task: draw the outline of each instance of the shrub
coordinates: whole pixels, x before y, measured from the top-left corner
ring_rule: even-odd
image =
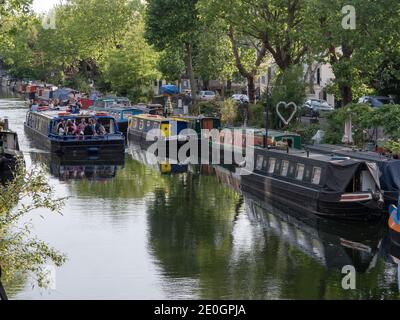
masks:
[[[237,104],[234,100],[230,99],[228,99],[223,102],[223,105],[221,109],[221,120],[224,125],[229,125],[234,126],[238,119],[238,108]]]
[[[192,105],[190,109],[190,113],[194,115],[198,115],[201,114],[209,116],[216,116],[220,117],[221,113],[222,103],[219,101],[214,100],[212,101],[204,101],[198,102],[194,105]]]
[[[355,144],[362,145],[364,141],[364,130],[370,128],[370,120],[373,115],[373,111],[371,107],[367,105],[363,104],[350,104],[344,108],[339,109],[335,111],[327,116],[328,126],[325,135],[324,141],[327,143],[338,144],[342,142],[344,131],[344,126],[346,122],[349,118],[351,116],[353,128],[353,136]]]

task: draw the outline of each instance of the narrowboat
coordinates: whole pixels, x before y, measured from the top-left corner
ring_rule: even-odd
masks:
[[[17,165],[19,160],[23,158],[22,154],[19,149],[18,134],[8,129],[8,119],[3,119],[5,120],[0,120],[0,182],[3,184],[12,179],[16,170]]]
[[[90,113],[72,114],[68,112],[53,111],[37,112],[29,111],[26,116],[25,129],[29,137],[40,147],[48,150],[59,155],[68,155],[73,154],[74,156],[101,155],[113,154],[117,155],[125,152],[125,138],[119,130],[114,118],[104,113]],[[90,120],[100,124],[105,128],[105,133],[101,135],[100,134],[80,135],[60,135],[58,129],[59,125],[70,121],[77,124],[84,123],[88,124]]]
[[[375,264],[381,249],[381,243],[385,235],[385,227],[383,219],[373,222],[331,220],[312,215],[306,215],[302,212],[283,207],[278,207],[268,202],[248,194],[244,193],[245,212],[251,225],[256,227],[259,235],[266,239],[259,239],[258,243],[269,242],[270,237],[277,237],[286,244],[295,248],[327,269],[342,270],[343,266],[350,265],[354,266],[357,272],[362,273],[368,272]]]
[[[91,110],[98,111],[105,111],[110,113],[116,120],[120,131],[127,137],[128,122],[130,117],[146,113],[154,115],[162,115],[162,112],[155,108],[150,108],[141,105],[129,106],[129,100],[126,101],[121,98],[115,99],[108,98],[99,100],[93,105],[89,107]]]
[[[127,136],[129,118],[133,117],[131,116],[139,115],[147,112],[145,108],[142,109],[137,107],[123,107],[117,106],[115,107],[111,107],[105,110],[110,113],[109,114],[115,118],[118,125],[120,131],[126,136]]]
[[[167,151],[172,143],[176,143],[178,148],[188,141],[188,136],[182,135],[182,132],[188,128],[188,122],[183,120],[168,118],[156,115],[143,114],[141,115],[134,116],[129,119],[128,132],[128,139],[129,143],[140,145],[142,148],[146,149],[156,142],[160,142],[159,148],[166,148]],[[153,129],[154,131],[150,134]]]
[[[253,150],[254,147],[264,147],[265,143],[265,130],[252,128],[223,128],[217,136],[213,137],[210,143],[211,147],[211,153],[214,159],[218,156],[221,161],[225,164],[231,164],[230,161],[234,164],[240,164],[246,156],[247,147]],[[287,149],[288,148],[298,150],[302,149],[301,136],[295,133],[289,132],[284,132],[269,130],[268,133],[268,146],[271,147]],[[229,163],[224,160],[229,158]]]
[[[361,151],[341,146],[325,144],[313,145],[306,146],[307,149],[313,152],[330,155],[335,155],[376,163],[380,171],[380,180],[381,188],[383,192],[385,200],[388,204],[396,204],[400,194],[400,160],[390,159],[389,158],[374,152],[365,151]]]
[[[383,213],[384,202],[380,187],[378,167],[373,163],[338,157],[331,157],[325,155],[287,149],[286,151],[263,148],[254,148],[254,158],[246,156],[246,168],[242,168],[242,190],[263,199],[268,199],[275,203],[279,203],[291,208],[321,216],[348,219],[362,219],[366,220],[381,217]]]

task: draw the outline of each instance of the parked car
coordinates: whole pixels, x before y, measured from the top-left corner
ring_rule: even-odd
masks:
[[[216,95],[215,92],[211,91],[200,91],[199,94],[199,99],[202,100],[208,101],[212,100],[214,100],[216,99]]]
[[[249,97],[247,95],[243,94],[235,94],[230,98],[239,103],[250,103]]]
[[[395,104],[394,100],[392,98],[383,96],[364,96],[359,99],[358,103],[369,104],[371,107],[375,108],[379,108],[383,106],[384,105],[391,104]]]
[[[322,113],[333,112],[335,108],[331,106],[327,101],[323,100],[313,99],[309,99],[311,100],[306,101],[304,105],[303,106],[303,113],[305,116],[316,117],[320,117]]]

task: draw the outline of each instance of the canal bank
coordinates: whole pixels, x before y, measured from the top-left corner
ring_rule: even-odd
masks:
[[[58,194],[69,198],[61,216],[50,215],[45,212],[36,212],[32,221],[37,236],[68,256],[68,261],[55,272],[55,287],[49,291],[30,286],[32,281],[23,277],[12,283],[6,284],[6,289],[12,299],[276,299],[399,298],[397,265],[393,261],[385,227],[373,225],[373,232],[361,231],[357,238],[351,238],[353,227],[345,225],[328,227],[319,220],[311,219],[301,220],[281,208],[277,211],[248,197],[243,197],[208,171],[189,168],[173,175],[165,174],[133,158],[130,153],[126,154],[124,163],[80,164],[55,163],[43,150],[35,149],[24,134],[23,125],[27,109],[23,101],[12,95],[2,93],[0,97],[0,117],[7,116],[13,129],[18,132],[21,147],[28,167],[42,162],[48,169],[48,178]],[[357,289],[347,291],[342,288],[342,266],[354,265],[357,271]]]

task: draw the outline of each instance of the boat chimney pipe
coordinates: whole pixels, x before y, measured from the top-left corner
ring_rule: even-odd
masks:
[[[8,131],[9,129],[9,122],[8,118],[4,118],[4,131]]]

